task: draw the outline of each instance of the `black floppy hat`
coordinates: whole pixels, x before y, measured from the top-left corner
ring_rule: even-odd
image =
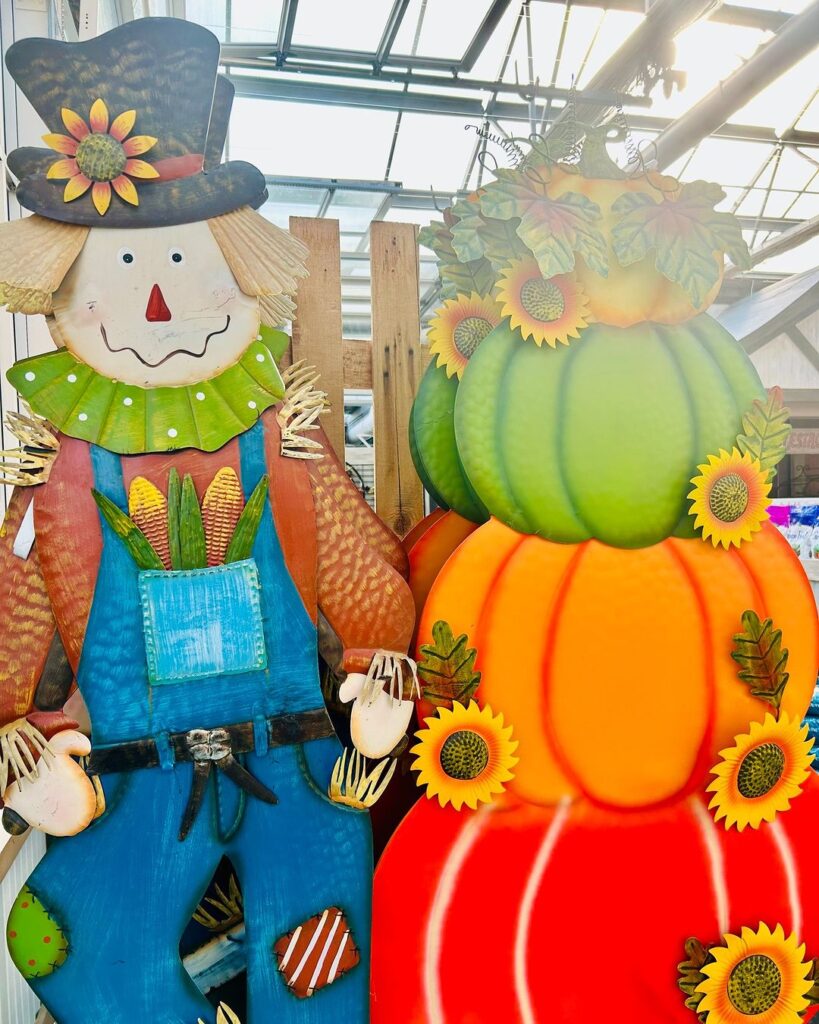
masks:
[[[178,224],[208,219],[246,205],[260,207],[267,195],[264,177],[256,167],[240,160],[220,164],[234,91],[231,82],[218,74],[219,42],[209,30],[190,22],[169,18],[146,18],[132,21],[91,40],[73,43],[44,39],[23,39],[10,47],[5,60],[11,76],[48,126],[47,148],[24,147],[9,153],[8,166],[20,180],[16,194],[22,206],[40,215],[66,223],[97,227],[145,227]]]

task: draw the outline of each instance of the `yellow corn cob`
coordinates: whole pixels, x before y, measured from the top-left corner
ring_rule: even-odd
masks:
[[[227,549],[244,505],[244,498],[238,477],[232,468],[224,467],[217,472],[207,489],[202,504],[203,520],[206,538],[207,558],[209,566],[221,564],[224,560]]]
[[[170,568],[170,557],[168,539],[167,501],[164,494],[150,481],[142,477],[135,477],[131,484],[129,491],[129,513],[132,520],[145,535],[166,568]]]

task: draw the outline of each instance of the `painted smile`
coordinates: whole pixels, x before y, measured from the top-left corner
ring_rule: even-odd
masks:
[[[201,351],[195,351],[183,348],[173,350],[155,362],[147,360],[131,346],[124,346],[120,348],[113,348],[109,342],[104,325],[100,323],[100,330],[105,346],[113,354],[129,351],[144,365],[154,368],[160,366],[175,356],[184,354],[198,359],[205,355],[211,338],[223,334],[228,330],[232,318],[228,313],[224,327],[208,334],[204,340]]]

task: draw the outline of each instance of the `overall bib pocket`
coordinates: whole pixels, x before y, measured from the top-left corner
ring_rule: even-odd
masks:
[[[207,568],[171,571],[144,570],[139,573],[139,588],[149,680],[154,685],[262,670],[268,667],[261,608],[261,587],[258,569],[254,558],[244,560]]]

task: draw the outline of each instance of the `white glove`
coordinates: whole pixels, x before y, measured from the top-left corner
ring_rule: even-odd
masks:
[[[54,836],[67,836],[76,834],[88,826],[97,814],[97,792],[92,782],[71,756],[84,756],[90,753],[91,745],[87,737],[71,728],[54,734],[48,745],[54,756],[42,755],[37,763],[35,777],[12,782],[2,795],[4,805],[14,811],[34,828]]]
[[[354,701],[351,716],[351,738],[356,749],[367,758],[382,759],[393,750],[407,731],[414,708],[414,699],[403,700],[403,666],[407,665],[413,675],[412,692],[417,688],[414,662],[406,656],[389,652],[376,652],[368,674],[350,673],[340,687],[339,698],[344,703]]]

